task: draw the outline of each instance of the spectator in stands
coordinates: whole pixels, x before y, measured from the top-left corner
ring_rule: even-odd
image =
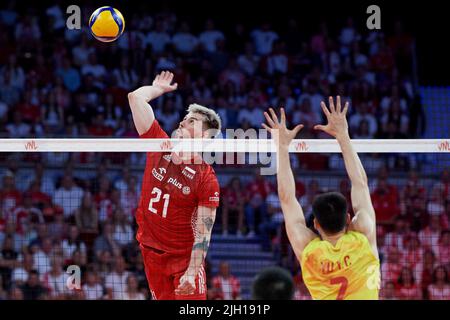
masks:
[[[259,227],[260,234],[262,239],[262,246],[263,250],[267,251],[272,248],[272,242],[273,238],[280,240],[281,230],[281,225],[283,224],[284,220],[278,196],[273,190],[266,198],[267,216],[265,220],[263,220]],[[280,249],[275,244],[274,250],[276,251]],[[280,245],[280,243],[277,244]],[[280,254],[280,252],[277,253]]]
[[[205,24],[205,28],[203,32],[199,34],[199,43],[202,45],[203,49],[209,52],[213,52],[216,51],[216,45],[217,41],[221,40],[225,40],[225,37],[222,31],[216,29],[214,23],[213,19],[208,19]]]
[[[388,225],[393,224],[395,217],[400,214],[400,209],[398,203],[398,199],[396,193],[392,191],[392,187],[388,183],[386,179],[382,178],[383,179],[378,179],[376,188],[371,196],[374,208],[377,215],[377,224]]]
[[[112,272],[106,275],[105,280],[105,286],[107,294],[108,299],[120,300],[124,299],[126,295],[127,285],[127,281],[130,274],[126,269],[126,263],[124,257],[118,256],[115,261],[114,268]]]
[[[188,55],[193,53],[196,49],[199,43],[198,38],[191,33],[189,25],[187,22],[181,22],[178,32],[173,35],[171,42],[175,49],[180,53],[184,55]]]
[[[94,247],[93,247],[96,258],[99,259],[105,250],[112,256],[118,258],[121,252],[119,243],[114,239],[114,226],[111,222],[107,221],[103,225],[102,232],[100,236],[95,239],[94,243]]]
[[[83,194],[83,190],[75,184],[72,176],[68,174],[65,174],[62,180],[61,187],[56,190],[53,196],[53,203],[61,207],[63,210],[64,217],[68,220],[74,219],[72,218],[77,208],[79,208],[82,202]]]
[[[301,104],[297,104],[294,112],[292,118],[292,123],[301,123],[305,126],[303,130],[313,130],[313,126],[321,121],[320,116],[318,113],[313,112],[311,104],[311,100],[308,98],[304,98]]]
[[[2,187],[0,191],[0,208],[5,212],[11,212],[16,206],[20,205],[22,200],[22,196],[18,189],[17,191],[15,180],[15,174],[9,170],[5,172],[2,178]]]
[[[139,288],[137,279],[135,275],[131,274],[127,277],[126,284],[126,289],[124,293],[123,294],[123,300],[144,300],[146,299],[143,293],[139,291]]]
[[[410,232],[410,227],[408,221],[405,217],[401,216],[397,216],[395,220],[394,230],[390,232],[386,235],[385,241],[385,245],[389,247],[395,247],[401,250],[403,250],[405,236],[409,234]]]
[[[397,281],[397,294],[401,299],[406,300],[417,300],[422,299],[422,293],[420,287],[416,284],[415,278],[411,269],[407,267],[403,267],[400,273],[400,275]]]
[[[293,279],[290,273],[286,270],[282,268],[278,267],[270,267],[262,270],[258,273],[254,280],[252,284],[252,300],[292,300],[294,295],[295,288]]]
[[[53,245],[52,240],[48,237],[44,237],[40,245],[36,241],[34,244],[30,244],[30,251],[33,255],[34,263],[34,267],[38,272],[41,277],[46,273],[50,271],[51,267],[50,263],[50,259],[53,253]]]
[[[166,31],[164,27],[164,23],[162,19],[160,18],[161,19],[156,19],[155,26],[155,30],[150,32],[147,36],[145,40],[145,43],[149,45],[151,49],[151,51],[158,55],[163,53],[165,50],[167,45],[170,44],[171,40],[170,36]]]
[[[99,221],[98,212],[92,198],[92,194],[88,192],[84,192],[81,202],[80,206],[74,211],[75,222],[81,234],[91,234],[96,235],[98,232],[98,227]]]
[[[46,288],[48,292],[49,298],[53,300],[64,300],[69,293],[69,289],[67,286],[67,281],[69,278],[69,274],[63,271],[63,258],[55,255],[51,257],[51,268],[48,272],[43,275],[43,279],[42,283]]]
[[[38,183],[39,189],[35,189],[34,192],[40,191],[45,195],[39,194],[39,198],[46,198],[44,195],[48,196],[53,194],[55,189],[54,181],[52,179],[50,175],[46,172],[44,164],[41,162],[37,162],[35,165],[33,174],[26,180],[25,184],[26,188],[31,189],[32,185],[32,181]],[[47,200],[49,199],[44,199]]]
[[[77,249],[86,259],[87,253],[87,248],[85,243],[81,240],[78,228],[75,224],[69,227],[69,229],[68,236],[62,242],[62,246],[65,260],[70,260],[72,256]]]
[[[24,300],[24,296],[23,292],[21,288],[16,286],[14,286],[10,288],[8,299],[11,300]]]
[[[103,298],[104,296],[104,290],[103,286],[99,282],[97,274],[93,271],[88,271],[86,275],[85,282],[82,286],[82,289],[87,300],[99,300]]]
[[[247,226],[249,230],[248,237],[253,237],[255,234],[256,226],[260,224],[255,222],[257,217],[259,223],[266,218],[267,212],[266,202],[265,202],[267,195],[271,192],[272,186],[269,181],[262,176],[259,169],[257,169],[254,174],[253,178],[246,187],[248,199],[248,203],[245,207],[245,215]]]
[[[393,281],[389,281],[384,284],[380,291],[380,300],[399,300],[396,293],[395,287],[395,283]]]
[[[415,232],[418,232],[425,226],[429,223],[430,216],[427,212],[426,207],[426,200],[417,196],[410,199],[411,203],[410,205],[406,206],[406,211],[405,218],[409,221],[410,229]]]
[[[403,260],[403,264],[413,270],[417,265],[422,263],[423,257],[424,252],[416,233],[411,233],[404,238]]]
[[[432,282],[433,273],[436,266],[436,259],[434,254],[432,250],[428,249],[424,251],[423,259],[421,263],[416,264],[414,271],[415,277],[416,275],[417,283],[421,285],[421,289],[425,298],[428,298],[428,293],[427,288]]]
[[[3,241],[0,252],[0,278],[5,289],[9,289],[11,285],[11,280],[12,272],[15,266],[18,265],[18,253],[14,249],[14,245],[13,240],[11,236],[6,236]]]
[[[440,237],[439,242],[437,247],[433,247],[433,249],[436,255],[437,259],[440,264],[446,265],[450,264],[450,230],[443,230]]]
[[[236,218],[237,220],[237,231],[236,235],[240,238],[243,234],[244,226],[244,217],[245,195],[245,191],[242,187],[240,179],[238,177],[234,177],[229,181],[227,188],[223,190],[222,197],[223,200],[222,205],[222,235],[227,236],[229,228],[229,217]]]
[[[402,254],[400,250],[394,246],[388,246],[387,259],[382,263],[381,268],[381,278],[384,285],[391,281],[396,283],[401,273],[402,267]]]
[[[23,295],[25,300],[40,300],[44,299],[47,295],[47,291],[45,287],[44,287],[39,279],[39,273],[35,270],[31,270],[29,274],[29,276],[26,282],[21,287],[22,292],[23,290]]]
[[[433,282],[428,287],[428,294],[430,300],[450,300],[450,281],[448,276],[448,272],[444,266],[439,266],[434,270],[433,277]]]
[[[114,240],[122,247],[130,246],[133,242],[135,237],[135,233],[131,225],[130,221],[125,214],[122,208],[117,208],[114,212],[113,216],[114,232]]]
[[[256,51],[258,55],[262,56],[270,54],[272,51],[273,43],[280,37],[277,33],[271,29],[271,27],[269,23],[266,22],[261,25],[261,27],[256,29],[252,31],[250,35],[253,39]]]
[[[253,76],[256,72],[258,68],[260,60],[260,59],[255,53],[253,43],[249,42],[245,44],[245,49],[244,53],[238,56],[237,62],[240,68],[244,71],[247,76]]]
[[[378,125],[376,119],[374,115],[370,114],[368,108],[367,103],[363,102],[360,105],[356,106],[357,113],[353,114],[354,115],[350,116],[349,123],[350,131],[353,135],[357,131],[360,126],[362,121],[366,121],[368,125],[368,131],[369,135],[373,137],[377,132],[378,128]]]
[[[442,228],[440,217],[435,215],[431,215],[429,219],[429,224],[418,233],[419,239],[423,247],[429,249],[433,248],[437,248],[441,234]]]
[[[212,299],[217,300],[240,300],[240,282],[238,278],[231,274],[230,269],[229,263],[222,261],[219,266],[219,274],[215,276],[212,280],[212,284],[214,293]]]

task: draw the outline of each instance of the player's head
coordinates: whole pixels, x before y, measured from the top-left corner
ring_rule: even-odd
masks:
[[[329,192],[318,195],[315,199],[312,205],[314,220],[314,226],[321,234],[332,235],[336,234],[344,230],[350,221],[350,216],[347,212],[347,202],[345,197],[341,193],[335,192]]]
[[[191,104],[187,110],[188,113],[180,123],[175,135],[178,138],[212,138],[216,136],[220,133],[221,127],[221,120],[219,115],[213,110],[197,104]]]
[[[290,273],[286,270],[282,268],[278,267],[270,267],[261,271],[256,277],[253,282],[252,287],[252,300],[292,300],[293,298],[295,288],[293,279]]]

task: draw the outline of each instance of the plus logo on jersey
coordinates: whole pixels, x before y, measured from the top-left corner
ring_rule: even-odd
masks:
[[[182,189],[183,185],[179,182],[178,182],[176,178],[175,179],[173,178],[169,178],[167,182],[174,185],[175,186],[179,189]]]
[[[182,174],[186,176],[188,178],[192,180],[193,179],[195,174],[196,174],[196,171],[188,167],[185,167],[182,172]]]

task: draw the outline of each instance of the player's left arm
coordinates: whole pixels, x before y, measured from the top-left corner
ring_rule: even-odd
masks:
[[[301,129],[304,125],[297,125],[293,130],[288,130],[286,126],[286,116],[283,108],[281,108],[281,121],[279,121],[277,116],[272,108],[270,108],[270,117],[267,112],[263,112],[269,125],[263,124],[263,127],[270,132],[278,149],[278,161],[277,176],[278,194],[284,217],[287,235],[295,253],[300,261],[302,253],[309,242],[318,236],[307,227],[302,207],[296,198],[295,185],[295,181],[290,162],[289,151],[289,147],[290,143]]]
[[[321,107],[328,121],[328,125],[316,125],[315,129],[323,131],[335,137],[340,146],[342,153],[346,170],[352,185],[351,192],[351,200],[355,215],[348,229],[363,233],[368,239],[375,254],[378,255],[376,240],[376,218],[375,211],[372,204],[369,188],[367,175],[359,157],[352,145],[348,131],[348,124],[346,118],[349,105],[347,101],[342,110],[340,97],[338,95],[335,106],[332,96],[329,99],[329,109],[323,101]]]
[[[197,212],[197,216],[194,228],[194,243],[192,248],[190,261],[187,269],[183,276],[181,277],[179,286],[175,291],[176,294],[183,295],[193,294],[196,288],[195,279],[199,272],[207,253],[209,246],[213,227],[216,215],[216,208],[214,207],[199,206]]]

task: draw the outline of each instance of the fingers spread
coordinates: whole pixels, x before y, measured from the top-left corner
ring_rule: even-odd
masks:
[[[347,114],[349,106],[349,103],[347,102],[346,101],[343,112],[344,116]]]
[[[329,99],[329,104],[331,112],[332,113],[334,113],[336,111],[334,103],[333,97],[330,96]]]
[[[271,133],[272,131],[272,129],[264,123],[262,123],[262,127]]]
[[[321,103],[321,107],[324,113],[327,117],[331,114],[330,113],[325,103],[322,101]]]
[[[264,115],[270,127],[274,128],[276,125],[272,119],[267,112],[264,112]]]
[[[317,130],[325,131],[325,126],[321,125],[316,125],[315,124],[314,129]]]
[[[341,101],[340,96],[337,96],[336,109],[336,110],[339,114],[341,111]]]
[[[286,125],[286,117],[285,113],[284,108],[281,108],[281,123],[282,125]]]
[[[297,125],[293,130],[294,134],[297,135],[300,130],[305,126],[303,125]]]
[[[269,110],[271,114],[273,121],[276,121],[274,122],[279,123],[278,117],[277,116],[275,112],[272,108],[269,108]]]

